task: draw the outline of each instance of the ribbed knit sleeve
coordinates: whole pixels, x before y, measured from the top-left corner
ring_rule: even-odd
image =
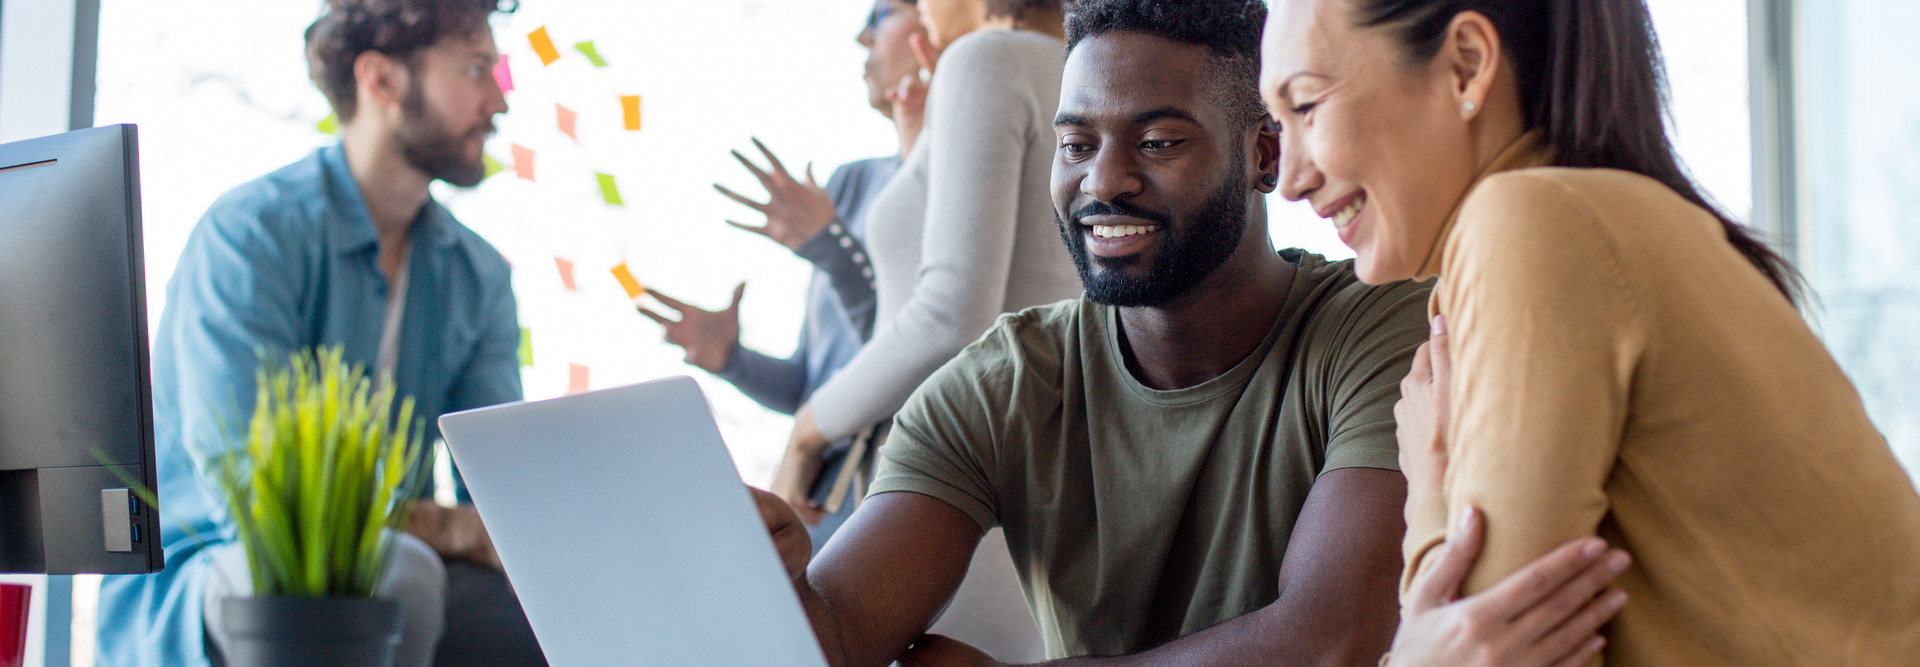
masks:
[[[1036,49],[1001,32],[958,39],[943,55],[930,89],[927,129],[918,150],[926,150],[926,196],[919,268],[910,296],[891,318],[885,318],[861,353],[813,396],[812,407],[817,426],[828,439],[843,438],[870,424],[889,418],[932,373],[987,330],[1005,306],[1009,282],[1020,279],[1013,264],[1015,241],[1022,223],[1022,189],[1047,190],[1050,174],[1030,173],[1028,155],[1037,141],[1051,147],[1051,127],[1037,127],[1039,117],[1050,117],[1058,101],[1052,94],[1043,99],[1034,82],[1049,79],[1057,86],[1061,55],[1051,49]]]

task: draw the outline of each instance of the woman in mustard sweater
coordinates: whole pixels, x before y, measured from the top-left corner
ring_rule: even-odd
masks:
[[[1865,414],[1857,393],[1794,307],[1798,279],[1789,265],[1709,203],[1679,164],[1665,130],[1659,53],[1644,0],[1280,0],[1267,28],[1262,92],[1282,130],[1282,193],[1311,204],[1358,254],[1357,271],[1367,283],[1440,277],[1431,304],[1437,336],[1431,375],[1420,360],[1403,388],[1400,441],[1409,487],[1406,563],[1409,582],[1446,538],[1447,520],[1475,507],[1485,515],[1485,548],[1464,589],[1480,591],[1569,538],[1597,534],[1634,555],[1634,565],[1617,582],[1632,600],[1611,625],[1604,658],[1623,664],[1726,665],[1809,664],[1888,665],[1920,662],[1920,497]]]

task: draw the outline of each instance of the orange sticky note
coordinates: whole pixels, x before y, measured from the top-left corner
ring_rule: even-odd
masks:
[[[640,130],[642,125],[641,106],[641,95],[625,95],[620,97],[623,106],[625,130],[636,131]]]
[[[577,113],[563,106],[556,104],[558,126],[561,132],[577,141],[576,129]]]
[[[630,298],[637,299],[645,293],[645,289],[640,281],[635,278],[625,263],[621,263],[613,268],[611,272],[621,285]]]
[[[542,61],[543,65],[550,65],[560,57],[559,53],[547,32],[546,28],[542,26],[529,33],[528,39],[532,48]]]
[[[569,365],[569,380],[567,394],[576,394],[590,391],[589,367],[575,363]]]
[[[575,263],[563,258],[556,257],[555,261],[565,288],[570,291],[576,291],[577,287],[574,276]]]
[[[535,181],[534,168],[534,152],[530,149],[514,143],[511,147],[514,169],[519,178],[531,181]]]

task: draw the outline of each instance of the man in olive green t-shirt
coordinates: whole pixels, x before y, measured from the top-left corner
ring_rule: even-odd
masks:
[[[1395,633],[1404,479],[1397,472],[1392,409],[1415,347],[1427,339],[1423,285],[1369,287],[1357,282],[1350,264],[1271,247],[1261,202],[1277,185],[1277,135],[1265,128],[1255,87],[1262,16],[1235,3],[1082,2],[1068,22],[1068,55],[1056,125],[1053,198],[1069,253],[1079,266],[1087,297],[1011,315],[924,384],[898,415],[866,502],[808,567],[792,562],[797,589],[830,661],[846,665],[985,664],[987,657],[959,643],[921,635],[953,594],[984,531],[1001,525],[1050,657],[1130,655],[1143,664],[1374,664]],[[760,503],[779,543],[797,529],[774,502]]]

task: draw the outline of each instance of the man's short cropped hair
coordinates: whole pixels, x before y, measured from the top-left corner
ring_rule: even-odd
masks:
[[[1258,92],[1261,35],[1268,11],[1264,0],[1076,0],[1065,24],[1068,54],[1083,40],[1119,30],[1156,36],[1174,42],[1206,47],[1215,69],[1213,96],[1232,116],[1253,124],[1266,113]]]
[[[407,64],[411,71],[413,55],[449,36],[468,37],[488,28],[488,21],[493,12],[509,13],[517,9],[518,0],[328,0],[320,17],[306,30],[305,39],[310,78],[327,98],[336,115],[343,120],[352,118],[357,108],[357,90],[353,69],[354,61],[364,52],[375,51]]]

